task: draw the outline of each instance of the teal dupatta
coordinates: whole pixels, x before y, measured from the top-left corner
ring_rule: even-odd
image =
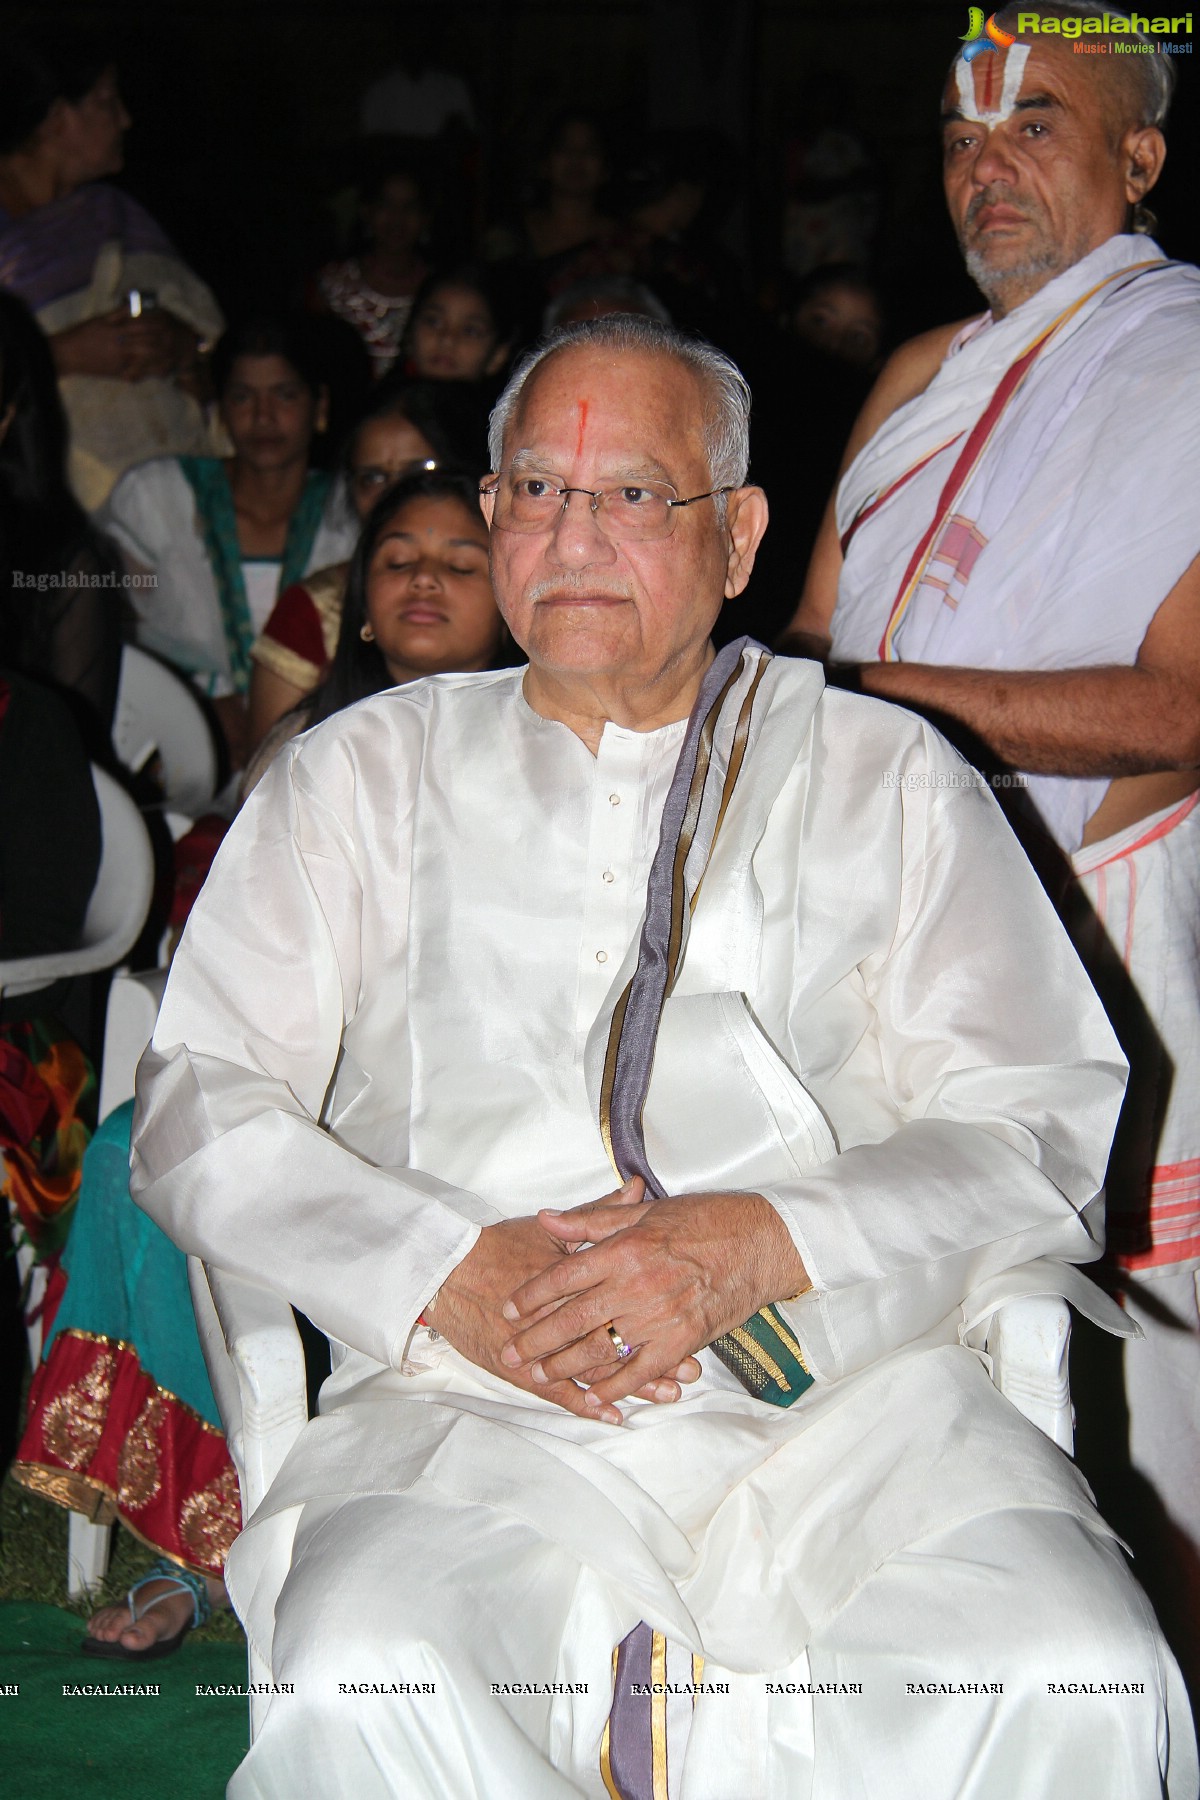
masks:
[[[235,505],[224,462],[215,457],[179,456],[178,463],[193,492],[205,546],[217,589],[233,681],[237,692],[247,691],[251,670],[250,650],[255,637],[242,569],[243,556],[238,539]],[[280,592],[300,579],[308,568],[312,550],[332,489],[332,477],[324,471],[309,471],[301,498],[288,523],[280,581]]]

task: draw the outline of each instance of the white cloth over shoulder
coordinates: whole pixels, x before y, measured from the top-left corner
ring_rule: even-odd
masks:
[[[837,491],[837,527],[843,536],[863,511],[911,469],[918,470],[857,527],[846,553],[831,630],[835,657],[858,662],[880,659],[883,636],[914,550],[937,513],[939,498],[969,432],[984,412],[1005,372],[1053,320],[1112,276],[1055,332],[1011,400],[932,550],[926,572],[895,632],[890,654],[901,660],[971,668],[1050,670],[1133,664],[1153,615],[1200,551],[1200,434],[1200,270],[1173,263],[1145,236],[1119,235],[1109,240],[998,322],[987,315],[960,333],[929,388],[894,413],[854,460]],[[1104,796],[1108,780],[1031,776],[1028,795],[1065,853],[1077,851],[1086,823]]]
[[[1073,952],[993,802],[932,728],[892,707],[824,691],[814,666],[776,659],[763,677],[744,768],[694,915],[681,980],[668,1008],[645,1115],[652,1160],[669,1193],[758,1186],[783,1215],[815,1284],[789,1312],[817,1382],[789,1411],[758,1402],[706,1351],[703,1378],[673,1407],[632,1402],[622,1431],[578,1419],[475,1368],[412,1322],[489,1221],[594,1199],[613,1185],[588,1087],[588,1037],[633,954],[647,873],[683,723],[642,734],[607,725],[595,758],[568,728],[531,712],[517,672],[433,678],[374,698],[308,733],[279,756],[231,829],[189,922],[140,1079],[133,1192],[185,1249],[286,1294],[337,1342],[320,1418],[308,1426],[230,1563],[232,1593],[253,1637],[266,1649],[299,1509],[309,1499],[425,1488],[521,1517],[602,1575],[631,1627],[640,1617],[730,1669],[779,1669],[890,1554],[935,1529],[1011,1505],[1064,1509],[1103,1532],[1077,1471],[997,1394],[961,1336],[997,1285],[1083,1280],[1065,1266],[1100,1254],[1096,1196],[1123,1087],[1123,1061]]]

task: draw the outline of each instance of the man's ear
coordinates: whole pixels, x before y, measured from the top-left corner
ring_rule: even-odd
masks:
[[[727,496],[726,527],[729,537],[726,580],[724,591],[726,599],[736,597],[744,590],[750,577],[758,547],[768,524],[768,505],[765,493],[758,486],[746,486],[735,490]]]
[[[490,532],[495,507],[496,495],[494,484],[497,478],[494,473],[489,473],[482,478],[479,496],[481,511]]]
[[[1159,179],[1166,155],[1166,145],[1162,132],[1156,127],[1130,128],[1122,140],[1120,155],[1127,202],[1132,205],[1144,199]]]

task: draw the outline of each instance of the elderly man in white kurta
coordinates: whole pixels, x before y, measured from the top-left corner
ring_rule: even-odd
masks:
[[[1125,1347],[1125,1399],[1108,1392],[1086,1420],[1097,1480],[1108,1478],[1118,1521],[1194,1687],[1200,1688],[1200,784],[1200,270],[1174,262],[1132,224],[1161,167],[1172,64],[1165,54],[1114,54],[1125,38],[1088,36],[1110,54],[1083,58],[1049,28],[1103,9],[1043,7],[1039,32],[954,65],[943,98],[945,194],[969,270],[990,304],[983,317],[928,333],[896,353],[857,425],[787,646],[858,666],[862,689],[962,724],[985,756],[1024,774],[1037,861],[1056,865],[1053,884],[1131,1064],[1130,1087],[1107,1180],[1109,1277],[1145,1334]],[[997,22],[1016,33],[1016,11],[1005,8]]]
[[[529,669],[433,679],[378,696],[297,741],[275,764],[232,829],[186,932],[141,1077],[134,1192],[186,1249],[287,1295],[331,1337],[334,1361],[320,1407],[229,1559],[230,1594],[281,1686],[230,1794],[727,1800],[730,1795],[1004,1796],[1189,1793],[1196,1753],[1175,1670],[1148,1608],[1072,1464],[997,1394],[974,1344],[1005,1294],[1090,1289],[1073,1265],[1099,1254],[1098,1190],[1122,1090],[1122,1060],[1080,967],[993,803],[937,734],[912,716],[825,689],[820,670],[738,643],[714,658],[709,635],[722,601],[743,589],[767,515],[762,492],[746,484],[749,393],[726,358],[647,321],[614,319],[568,329],[518,371],[496,410],[487,494],[496,594]]]

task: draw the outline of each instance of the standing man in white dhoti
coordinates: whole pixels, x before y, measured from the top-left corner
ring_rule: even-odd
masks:
[[[1162,165],[1172,65],[1165,54],[1114,54],[1137,39],[1053,36],[1104,9],[1046,5],[1038,33],[954,65],[943,96],[944,188],[968,268],[990,304],[983,317],[927,334],[898,351],[863,409],[785,647],[852,666],[860,688],[966,728],[981,757],[1029,777],[1021,798],[1062,854],[1057,884],[1071,928],[1131,1063],[1130,1087],[1108,1175],[1109,1279],[1146,1335],[1124,1346],[1127,1412],[1114,1392],[1083,1393],[1085,1432],[1097,1443],[1095,1479],[1116,1472],[1110,1499],[1174,1644],[1200,1696],[1200,687],[1200,271],[1173,262],[1131,226]],[[1017,9],[1002,10],[996,24],[1017,33]],[[1078,43],[1107,46],[1106,56],[1078,56]]]
[[[486,498],[496,595],[529,669],[436,678],[376,697],[301,739],[277,760],[233,827],[188,925],[141,1078],[134,1193],[186,1249],[286,1294],[331,1336],[334,1362],[320,1406],[227,1564],[233,1602],[280,1685],[230,1795],[513,1800],[729,1800],[733,1794],[944,1800],[1191,1796],[1196,1750],[1177,1672],[1145,1602],[1071,1463],[996,1392],[974,1347],[1004,1295],[1047,1290],[1103,1301],[1072,1265],[1099,1252],[1095,1198],[1123,1085],[1117,1046],[1072,951],[994,805],[935,731],[896,710],[825,690],[820,670],[738,643],[714,658],[709,635],[723,599],[743,589],[767,515],[762,492],[747,484],[749,392],[728,359],[649,321],[614,318],[568,329],[518,369],[496,410]]]

